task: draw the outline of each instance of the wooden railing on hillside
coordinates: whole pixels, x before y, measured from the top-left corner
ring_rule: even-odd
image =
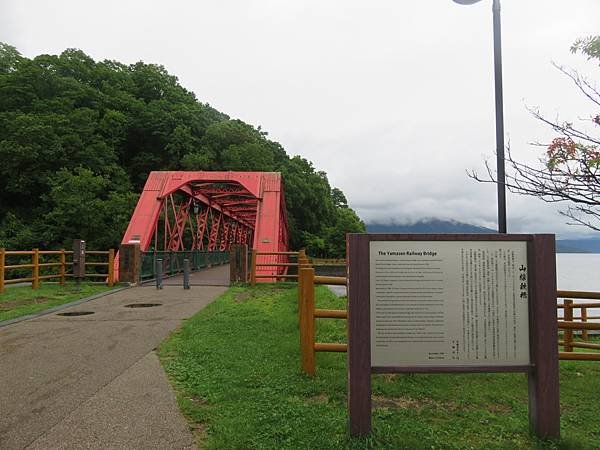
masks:
[[[64,285],[66,278],[73,277],[73,273],[69,273],[73,265],[72,256],[74,251],[58,250],[43,250],[35,249],[24,251],[11,251],[1,248],[0,253],[0,295],[4,290],[6,285],[22,283],[31,283],[32,289],[38,289],[42,280],[58,280],[59,285]],[[102,258],[106,257],[107,261],[85,261],[86,272],[85,278],[105,278],[108,286],[114,286],[114,248],[107,251],[85,251],[85,255]],[[98,273],[87,268],[106,267],[106,273]],[[16,264],[7,264],[7,259],[19,259]],[[7,277],[7,273],[15,274],[17,276]],[[29,271],[28,276],[22,276]],[[67,261],[69,256],[72,261]],[[53,261],[47,261],[49,257]],[[25,263],[24,260],[31,260]]]

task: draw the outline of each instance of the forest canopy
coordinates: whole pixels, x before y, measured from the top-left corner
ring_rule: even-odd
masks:
[[[269,139],[263,130],[230,117],[198,99],[161,66],[140,62],[129,65],[107,60],[97,62],[80,50],[68,49],[58,55],[40,55],[32,59],[24,57],[12,46],[0,42],[0,247],[16,249],[67,247],[73,238],[84,238],[90,248],[116,247],[120,241],[149,172],[155,170],[199,170],[280,171],[284,179],[292,249],[304,247],[314,256],[343,256],[345,252],[345,232],[364,232],[364,225],[348,204],[342,191],[331,187],[325,172],[317,170],[311,162],[299,156],[290,157],[279,143]]]

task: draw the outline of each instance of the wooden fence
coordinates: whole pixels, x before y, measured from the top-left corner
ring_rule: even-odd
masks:
[[[7,251],[3,247],[0,251],[0,295],[4,290],[6,285],[21,283],[31,283],[32,289],[38,289],[42,280],[58,280],[59,285],[64,285],[66,278],[73,277],[73,274],[69,272],[73,265],[72,258],[73,252],[62,249],[53,251],[35,249],[28,251]],[[108,286],[114,286],[114,261],[115,251],[111,249],[107,251],[86,251],[84,254],[101,258],[106,257],[107,261],[88,261],[86,257],[86,270],[85,277],[94,278],[106,278]],[[87,268],[98,267],[107,267],[106,273],[88,272]],[[7,259],[19,259],[18,264],[7,264]],[[7,277],[7,273],[14,273],[17,272],[17,277]],[[29,276],[21,276],[24,271],[30,272]],[[31,261],[24,263],[24,258]],[[54,259],[48,262],[47,259]]]
[[[591,360],[600,361],[600,353],[588,352],[575,352],[574,348],[600,350],[600,343],[596,343],[590,342],[588,330],[600,330],[600,323],[596,322],[589,322],[589,320],[596,320],[600,319],[600,315],[588,315],[588,308],[596,308],[600,309],[600,292],[574,291],[565,291],[559,290],[556,297],[564,299],[562,303],[557,305],[558,310],[563,309],[563,315],[558,317],[558,328],[563,330],[563,336],[558,345],[563,345],[563,351],[559,353],[559,359],[572,360]],[[574,341],[574,330],[580,330],[581,341]],[[584,300],[589,301],[574,303],[573,299]],[[574,316],[575,310],[579,310],[579,316]]]
[[[297,251],[275,252],[260,252],[253,248],[251,256],[251,261],[250,282],[252,286],[255,286],[257,279],[281,280],[283,279],[298,280],[298,274],[288,274],[288,268],[293,267],[298,268],[300,263],[305,257],[304,250]],[[258,268],[277,268],[278,274],[265,274],[257,273]],[[291,258],[295,258],[296,262],[289,261]]]
[[[299,314],[300,339],[301,347],[301,363],[302,371],[311,376],[315,374],[316,368],[316,360],[315,356],[316,352],[347,352],[347,344],[341,343],[322,343],[316,342],[316,333],[315,318],[347,319],[347,310],[319,309],[315,308],[315,291],[314,286],[318,284],[333,285],[347,285],[347,279],[343,277],[315,276],[314,268],[302,266],[300,269],[299,288],[299,302],[298,306]]]
[[[300,266],[299,290],[299,300],[298,304],[301,352],[301,367],[303,372],[309,375],[314,375],[316,370],[316,352],[347,352],[347,344],[320,343],[316,342],[316,333],[315,318],[347,319],[347,310],[317,309],[315,305],[315,285],[321,284],[330,285],[347,285],[347,279],[343,277],[336,277],[316,276],[314,269],[305,259],[306,263]],[[562,304],[557,304],[557,310],[564,309],[564,317],[559,317],[557,313],[558,328],[564,330],[563,337],[558,344],[565,347],[559,354],[559,359],[566,360],[600,361],[600,353],[586,352],[574,352],[574,348],[579,348],[600,350],[600,343],[589,342],[588,330],[600,330],[600,322],[589,322],[589,320],[600,319],[600,316],[592,316],[587,313],[587,308],[600,308],[600,301],[596,303],[592,302],[573,303],[573,299],[600,300],[600,296],[600,292],[568,291],[559,290],[556,297],[565,299]],[[581,330],[582,341],[574,341],[573,330]],[[581,315],[574,317],[572,310],[579,310]]]

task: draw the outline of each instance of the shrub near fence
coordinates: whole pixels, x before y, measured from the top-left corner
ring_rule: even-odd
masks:
[[[4,291],[6,285],[21,283],[30,283],[33,289],[38,289],[42,280],[58,280],[59,285],[64,285],[66,278],[73,277],[72,271],[73,261],[73,252],[62,249],[57,251],[35,249],[24,251],[12,251],[1,248],[0,253],[0,294]],[[86,278],[105,278],[109,286],[114,286],[114,249],[106,251],[86,251],[86,256],[91,255],[95,261],[86,261]],[[107,268],[99,273],[97,269]]]

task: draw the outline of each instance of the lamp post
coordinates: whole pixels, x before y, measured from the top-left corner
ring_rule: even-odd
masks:
[[[506,202],[505,179],[504,138],[503,101],[502,74],[501,37],[500,4],[500,0],[493,0],[493,30],[494,52],[495,95],[496,135],[497,177],[498,217],[498,229],[499,233],[507,233],[506,220]],[[452,0],[456,3],[463,5],[470,5],[478,2],[481,0]]]

